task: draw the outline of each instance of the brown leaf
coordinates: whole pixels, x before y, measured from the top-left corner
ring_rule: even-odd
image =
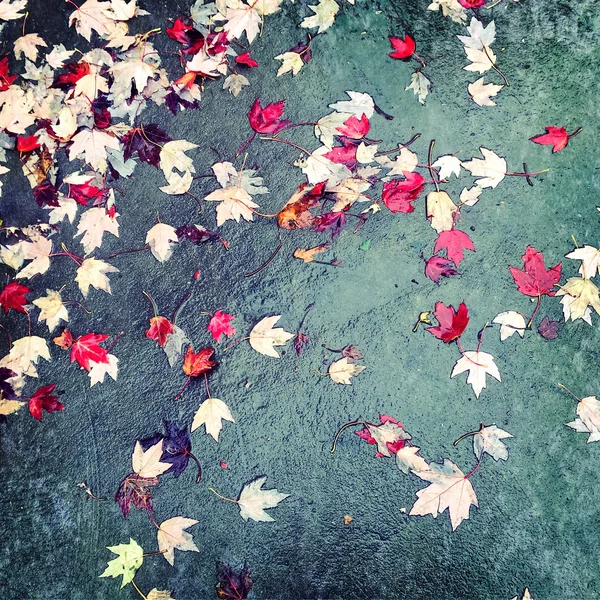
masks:
[[[302,260],[306,263],[313,262],[315,255],[324,252],[330,248],[331,244],[325,243],[318,246],[313,247],[308,249],[298,248],[295,249],[293,254],[294,258]]]
[[[292,230],[299,228],[305,229],[313,225],[314,218],[310,212],[310,209],[318,205],[325,191],[326,182],[322,182],[312,186],[307,186],[306,183],[301,184],[277,216],[278,222],[278,226],[285,229]]]

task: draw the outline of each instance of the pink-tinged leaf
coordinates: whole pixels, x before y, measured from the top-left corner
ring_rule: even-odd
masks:
[[[388,432],[389,437],[396,438],[391,442],[386,442],[385,445],[387,447],[388,455],[395,454],[400,450],[406,446],[406,439],[410,439],[410,435],[406,434],[401,423],[391,416],[380,414],[380,425],[376,425],[369,423],[361,430],[355,432],[360,438],[365,440],[368,444],[375,445],[379,443],[373,435],[374,431],[381,428],[385,429],[391,426],[397,426]],[[381,452],[377,452],[375,456],[379,458],[387,455]],[[396,434],[393,433],[396,429]]]
[[[464,257],[464,250],[476,251],[471,239],[466,233],[456,229],[446,231],[439,232],[434,248],[434,253],[437,253],[445,248],[448,257],[457,267]]]
[[[424,272],[425,275],[437,284],[441,277],[449,277],[458,275],[458,271],[454,268],[454,263],[446,258],[434,255],[426,261]]]
[[[395,59],[403,60],[409,58],[414,54],[416,47],[415,41],[407,34],[405,34],[404,38],[389,37],[389,40],[394,50],[393,52],[389,53],[389,56]]]
[[[321,232],[326,231],[331,231],[333,238],[337,237],[345,226],[346,222],[346,214],[342,211],[337,212],[325,213],[314,218],[315,231]]]
[[[549,126],[545,128],[547,133],[530,138],[530,141],[542,145],[552,145],[553,147],[552,153],[555,153],[565,148],[568,143],[569,137],[565,128],[563,127]]]
[[[370,124],[369,120],[365,114],[362,115],[360,120],[354,115],[347,119],[342,126],[336,128],[337,131],[344,136],[353,139],[361,139],[370,131]]]
[[[255,132],[263,134],[265,133],[274,134],[280,131],[290,124],[290,121],[281,120],[280,118],[283,114],[285,101],[281,101],[268,104],[265,108],[261,108],[260,100],[257,98],[253,104],[248,114],[249,124]]]
[[[250,52],[248,51],[239,55],[235,59],[236,64],[242,64],[251,68],[258,67],[259,63],[250,57]]]
[[[150,326],[148,330],[146,330],[145,335],[148,339],[156,340],[161,348],[166,345],[168,335],[174,333],[174,328],[171,322],[165,316],[158,316],[150,318]]]
[[[433,313],[438,322],[438,326],[434,327],[428,327],[426,330],[437,338],[441,340],[445,343],[449,343],[460,337],[468,325],[469,320],[468,309],[463,301],[459,306],[457,311],[451,305],[447,306],[440,302],[436,302],[435,308]]]
[[[541,336],[547,340],[555,340],[558,336],[558,331],[560,322],[551,320],[546,316],[545,316],[540,323],[538,328],[538,332]]]
[[[533,297],[544,295],[554,296],[557,291],[553,289],[560,279],[562,266],[561,262],[547,270],[544,263],[543,253],[537,251],[534,247],[528,246],[522,258],[524,265],[524,271],[511,266],[509,268],[519,292],[525,295]]]
[[[222,312],[222,310],[218,310],[213,315],[207,327],[207,331],[209,331],[216,342],[219,342],[222,335],[227,337],[231,337],[235,335],[236,331],[229,323],[236,318],[232,315]]]
[[[485,4],[486,0],[458,0],[459,3],[463,8],[468,9],[474,9],[482,7]]]
[[[78,338],[71,346],[70,361],[72,362],[77,361],[81,367],[88,371],[91,369],[90,361],[94,363],[109,363],[108,354],[107,350],[98,345],[107,339],[109,335],[90,333]]]
[[[404,180],[393,179],[383,185],[382,198],[384,203],[392,213],[409,213],[414,211],[414,207],[411,203],[415,201],[423,188],[424,180],[420,174],[403,171]]]
[[[335,146],[328,152],[322,156],[334,163],[346,165],[349,169],[353,169],[357,163],[356,155],[358,147],[348,140],[343,140],[343,146]]]
[[[295,351],[299,357],[308,344],[309,344],[310,340],[309,336],[299,331],[298,331],[295,337],[293,342]]]

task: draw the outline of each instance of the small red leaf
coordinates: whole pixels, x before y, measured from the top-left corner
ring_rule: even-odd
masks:
[[[530,138],[530,141],[542,145],[553,145],[552,153],[556,153],[566,147],[568,143],[569,137],[565,128],[563,127],[549,126],[545,128],[547,133]]]
[[[50,413],[59,410],[64,410],[64,405],[58,402],[58,397],[52,394],[56,387],[56,384],[40,387],[29,400],[29,410],[31,415],[39,421],[42,421],[42,409]]]
[[[250,52],[248,51],[239,55],[235,59],[236,64],[242,64],[251,68],[259,66],[258,62],[250,57]]]
[[[426,276],[436,283],[439,283],[440,277],[448,277],[458,275],[458,271],[455,270],[453,262],[443,257],[437,256],[433,256],[426,261],[424,272]]]
[[[233,326],[232,327],[229,323],[236,318],[232,315],[222,312],[222,309],[215,312],[207,326],[207,331],[209,331],[216,342],[219,342],[222,335],[229,337],[232,337],[236,332]]]
[[[23,152],[29,152],[34,150],[40,147],[40,145],[37,136],[33,135],[27,137],[19,135],[17,139],[16,147],[18,151]]]
[[[560,263],[547,270],[544,263],[543,253],[537,251],[534,247],[528,246],[522,258],[524,265],[524,271],[511,266],[509,268],[519,292],[525,295],[533,297],[544,295],[554,296],[557,291],[553,289],[560,279],[561,275],[562,264]]]
[[[479,8],[485,4],[486,0],[458,0],[459,3],[463,8],[468,9],[472,9]]]
[[[0,62],[0,91],[6,91],[10,86],[14,82],[18,76],[16,75],[9,75],[8,72],[9,68],[8,61],[8,57],[4,57]]]
[[[280,120],[284,110],[285,101],[281,101],[269,104],[262,109],[258,97],[253,104],[248,114],[249,123],[253,130],[258,133],[265,133],[274,134],[280,131],[288,125],[291,121]]]
[[[61,335],[53,338],[54,343],[63,349],[70,349],[74,341],[72,335],[68,329],[64,329]]]
[[[436,241],[434,248],[434,253],[437,253],[445,248],[447,256],[457,267],[464,257],[464,250],[476,251],[471,239],[466,233],[456,229],[453,230],[440,232]]]
[[[166,343],[168,335],[174,332],[173,324],[164,316],[157,316],[150,319],[150,327],[145,333],[146,337],[150,339],[155,340],[158,342],[159,347],[163,347]]]
[[[347,119],[342,126],[336,128],[336,130],[344,136],[353,139],[361,139],[370,131],[370,124],[369,120],[365,114],[362,115],[360,120],[354,115]]]
[[[90,333],[78,338],[73,344],[71,348],[70,361],[72,362],[77,361],[80,366],[90,372],[90,361],[96,363],[109,363],[107,350],[97,345],[108,339],[109,335]]]
[[[407,34],[402,38],[389,37],[389,40],[394,50],[393,52],[389,53],[389,56],[395,59],[406,59],[410,57],[414,54],[416,47],[415,41]]]
[[[468,309],[464,302],[460,304],[457,311],[451,306],[446,306],[441,302],[437,302],[433,313],[439,324],[437,327],[428,327],[426,330],[437,338],[441,340],[445,343],[449,343],[460,337],[466,328],[469,322]]]
[[[0,294],[0,305],[3,309],[5,313],[8,313],[11,308],[18,312],[25,313],[27,312],[24,307],[28,302],[24,295],[31,293],[31,290],[27,287],[16,282],[12,282],[7,284]]]
[[[190,346],[187,351],[182,368],[184,373],[190,377],[196,377],[211,370],[217,363],[209,359],[215,351],[211,348],[205,348],[194,354],[193,348]]]
[[[541,336],[547,340],[555,340],[558,336],[558,331],[560,322],[551,320],[546,316],[545,316],[540,323],[538,328],[538,332]]]

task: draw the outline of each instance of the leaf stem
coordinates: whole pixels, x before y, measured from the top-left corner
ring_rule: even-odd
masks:
[[[581,398],[580,398],[574,394],[571,390],[562,384],[558,382],[557,381],[556,385],[563,389],[575,399],[578,401],[581,401]]]
[[[275,250],[271,255],[261,266],[254,270],[248,273],[244,273],[244,277],[250,277],[255,275],[268,266],[277,255],[281,249],[283,244],[281,234],[279,236],[279,243]]]
[[[240,156],[242,153],[256,137],[257,133],[258,132],[254,131],[250,138],[245,142],[244,143],[237,152],[236,154],[236,158]]]
[[[484,429],[485,426],[482,422],[480,425],[480,429],[466,433],[462,435],[456,440],[453,442],[453,446],[457,446],[459,442],[468,437],[473,436],[479,433]]]
[[[337,442],[342,432],[346,429],[350,427],[355,426],[362,425],[366,427],[367,426],[366,422],[362,421],[354,421],[345,424],[339,428],[335,435],[333,439],[332,447],[330,451],[331,453],[335,452],[337,446]]]
[[[479,468],[481,464],[481,461],[478,461],[478,462],[474,468],[466,475],[465,475],[464,479],[466,480],[468,479],[476,473]]]
[[[176,309],[173,315],[172,323],[175,325],[179,313],[191,297],[191,292],[187,292]]]
[[[211,487],[209,487],[208,490],[212,492],[218,497],[223,500],[234,503],[239,504],[239,501],[223,496],[217,492]]]
[[[147,598],[140,589],[137,585],[133,579],[132,578],[131,582],[133,586],[143,600],[147,600]]]
[[[540,307],[541,301],[541,296],[539,293],[537,297],[537,302],[533,312],[526,326],[526,329],[531,329],[533,321]]]
[[[153,298],[152,298],[150,294],[145,291],[141,291],[148,299],[151,302],[154,313],[154,318],[158,317],[158,310],[157,305]]]
[[[191,376],[188,376],[186,381],[184,385],[180,391],[174,398],[174,400],[178,400],[183,394],[186,389],[190,383],[191,381]]]
[[[428,157],[428,167],[432,181],[435,184],[436,192],[439,192],[439,186],[434,173],[432,165],[432,154],[435,143],[435,139],[432,139],[429,144]]]
[[[492,60],[485,45],[483,45],[483,50],[490,62],[491,66],[502,78],[506,87],[510,87],[510,84],[508,80],[504,74],[495,64]]]
[[[421,134],[417,132],[407,143],[398,145],[398,147],[391,150],[385,151],[381,151],[376,153],[375,156],[380,156],[388,154],[392,154],[400,151],[404,148],[409,146],[421,136]]]
[[[187,454],[192,460],[196,463],[198,471],[196,479],[196,483],[200,483],[202,476],[202,468],[200,463],[197,457],[192,452],[188,451]]]
[[[239,343],[250,339],[250,337],[246,336],[233,341],[230,345],[223,349],[223,351],[226,351],[235,346]]]

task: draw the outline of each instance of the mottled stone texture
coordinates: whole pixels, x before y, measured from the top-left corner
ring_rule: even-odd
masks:
[[[348,230],[335,243],[333,254],[344,261],[343,269],[303,264],[290,258],[293,248],[324,239],[322,235],[284,232],[284,249],[268,268],[252,279],[241,275],[260,264],[278,244],[274,221],[224,225],[221,233],[232,245],[180,246],[164,266],[147,253],[128,254],[111,260],[122,272],[111,276],[113,296],[92,290],[87,304],[93,315],[71,308],[72,332],[126,333],[113,351],[120,359],[119,379],[89,389],[89,379],[55,346],[51,362],[40,365],[40,383],[58,382],[67,411],[44,417],[42,425],[24,414],[10,417],[0,432],[0,588],[5,599],[92,599],[137,597],[131,586],[121,591],[116,580],[97,579],[111,555],[104,547],[136,539],[148,553],[156,548],[155,529],[138,510],[124,522],[115,503],[87,501],[76,484],[85,480],[97,494],[112,498],[120,478],[128,472],[134,439],[159,431],[163,417],[189,422],[204,394],[202,382],[192,384],[180,402],[172,401],[185,378],[143,334],[152,311],[141,290],[150,291],[168,316],[188,289],[194,292],[179,321],[197,347],[209,343],[204,312],[226,308],[243,336],[262,315],[282,314],[281,325],[293,331],[309,303],[316,303],[304,327],[314,341],[300,360],[289,346],[279,361],[255,354],[246,343],[216,354],[221,365],[210,378],[212,393],[229,404],[237,424],[226,423],[219,445],[200,431],[193,433],[194,450],[204,463],[204,479],[197,486],[189,472],[177,479],[166,477],[154,496],[159,521],[180,514],[200,521],[192,530],[201,553],[177,553],[174,568],[159,556],[148,557],[135,580],[143,590],[172,588],[178,600],[214,598],[214,561],[249,562],[255,581],[255,598],[508,600],[529,586],[535,600],[588,600],[600,598],[598,527],[600,446],[562,425],[574,418],[575,402],[554,385],[559,380],[582,396],[600,393],[598,315],[592,327],[580,321],[562,326],[558,340],[548,343],[534,333],[500,344],[497,329],[486,332],[484,349],[496,356],[503,382],[493,381],[477,400],[461,377],[448,377],[459,352],[421,331],[410,333],[418,314],[437,301],[468,304],[472,320],[462,340],[467,350],[475,347],[477,330],[503,310],[531,311],[533,306],[513,285],[507,265],[518,265],[527,243],[542,251],[552,266],[577,242],[598,245],[598,49],[599,19],[595,1],[503,1],[491,11],[480,10],[481,19],[497,21],[497,61],[512,85],[499,94],[497,108],[480,108],[469,102],[466,85],[478,77],[463,71],[462,28],[426,10],[427,1],[357,2],[358,7],[344,6],[335,26],[315,41],[313,61],[296,78],[275,76],[278,63],[272,59],[304,38],[296,25],[306,13],[304,0],[267,19],[263,35],[251,48],[261,67],[248,74],[253,85],[234,98],[209,81],[200,111],[186,111],[175,118],[164,109],[149,108],[142,118],[201,146],[193,155],[198,173],[207,173],[218,152],[230,160],[249,132],[245,115],[256,95],[266,102],[286,98],[286,116],[296,121],[314,121],[349,89],[369,92],[395,120],[374,119],[370,135],[389,147],[421,133],[413,148],[424,162],[429,139],[436,138],[436,152],[471,157],[484,145],[506,157],[511,170],[552,168],[529,187],[522,178],[508,178],[465,213],[462,223],[478,249],[461,264],[462,276],[436,286],[424,277],[420,252],[431,253],[434,237],[420,201],[413,215],[376,214],[354,235]],[[468,472],[475,463],[468,440],[455,448],[451,441],[482,423],[496,423],[514,434],[507,464],[487,460],[472,480],[481,506],[452,534],[448,517],[407,517],[421,481],[398,472],[390,460],[373,458],[373,450],[347,431],[333,456],[328,447],[337,426],[352,419],[376,419],[379,411],[400,418],[428,460],[451,459]],[[119,182],[120,240],[109,236],[97,257],[141,246],[159,211],[163,223],[215,225],[212,205],[199,214],[194,199],[161,194],[162,174],[147,165],[139,165],[133,179]],[[247,165],[258,165],[272,194],[259,198],[263,212],[276,212],[304,178],[288,164],[298,157],[290,147],[257,141],[250,146]],[[218,500],[207,488],[235,497],[244,482],[261,473],[270,476],[267,485],[292,495],[272,512],[275,523],[243,523],[235,506]],[[412,31],[434,86],[425,108],[405,89],[413,66],[388,59],[388,34],[400,34]],[[86,42],[67,29],[68,5],[63,2],[31,0],[26,30],[39,32],[47,42],[87,48]],[[364,351],[367,370],[350,386],[339,386],[313,372],[324,369],[322,342],[336,348],[354,342]],[[23,224],[45,216],[36,206],[14,158],[0,205],[4,224]],[[66,284],[64,298],[79,299],[72,261],[58,258],[48,273],[32,282],[37,293]],[[527,140],[550,124],[584,131],[557,155]],[[146,2],[148,30],[184,13],[188,2]],[[1,319],[17,338],[27,333],[25,318]],[[540,315],[560,318],[558,299],[544,298]],[[316,147],[308,129],[286,134],[302,145]],[[191,190],[200,197],[213,189],[211,180],[199,179]],[[11,41],[22,23],[11,23],[4,32]],[[566,260],[564,275],[575,275],[578,264]],[[175,72],[178,56],[165,55],[165,64]],[[455,197],[466,179],[445,186]],[[372,241],[368,252],[357,248],[366,238]],[[156,46],[174,50],[164,37]],[[34,332],[48,336],[45,328],[34,324]],[[64,240],[76,231],[65,225]],[[344,527],[345,513],[355,519]]]

